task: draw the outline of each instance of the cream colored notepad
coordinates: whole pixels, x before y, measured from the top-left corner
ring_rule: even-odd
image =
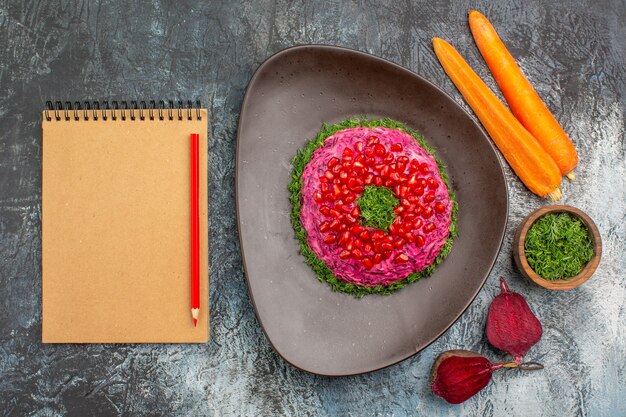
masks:
[[[130,110],[70,111],[44,111],[43,118],[42,206],[42,342],[47,343],[156,343],[207,342],[208,332],[207,128],[207,110],[181,111],[182,120],[178,119],[178,109],[160,112],[164,120],[159,119],[157,111],[149,112],[135,109],[131,121]],[[190,309],[190,133],[200,133],[200,230],[201,306],[198,326],[194,329]]]

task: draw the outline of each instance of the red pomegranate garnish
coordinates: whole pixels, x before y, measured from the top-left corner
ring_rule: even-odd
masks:
[[[377,136],[371,135],[366,140],[354,143],[353,147],[347,146],[341,151],[341,159],[334,157],[329,158],[317,189],[312,198],[319,206],[318,210],[326,218],[318,224],[318,230],[323,236],[323,243],[332,247],[340,246],[339,258],[343,260],[352,259],[359,261],[362,267],[369,270],[389,257],[396,251],[392,262],[404,263],[409,261],[409,256],[402,251],[406,245],[425,246],[426,240],[424,236],[436,230],[437,226],[435,222],[428,220],[433,216],[446,215],[447,205],[437,199],[435,191],[441,184],[432,174],[429,166],[403,153],[405,147],[399,143],[392,143],[389,147],[382,143]],[[377,229],[359,224],[361,213],[356,201],[367,186],[385,186],[392,190],[399,203],[393,210],[396,216],[394,222],[385,230]]]

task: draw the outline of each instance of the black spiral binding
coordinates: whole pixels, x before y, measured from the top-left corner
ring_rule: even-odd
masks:
[[[196,120],[201,120],[201,103],[199,99],[194,104],[190,99],[184,104],[182,100],[175,103],[171,100],[166,101],[162,100],[158,101],[150,100],[148,105],[143,101],[131,100],[133,101],[111,101],[110,105],[108,101],[84,101],[81,105],[80,101],[62,103],[61,101],[47,101],[44,113],[47,121],[60,120],[69,121],[73,118],[77,122],[81,117],[86,121],[90,120],[97,121],[118,120],[118,112],[122,121],[130,120],[134,121],[138,119],[144,121],[146,117],[150,120],[185,120],[193,120],[194,109]]]

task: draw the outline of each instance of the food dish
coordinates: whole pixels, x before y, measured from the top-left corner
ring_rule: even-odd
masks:
[[[342,48],[323,46],[300,46],[281,51],[262,64],[250,82],[242,106],[237,135],[236,166],[236,197],[241,253],[251,300],[261,326],[273,348],[288,362],[306,371],[326,375],[351,375],[379,369],[407,358],[429,345],[454,323],[470,304],[486,280],[498,254],[506,226],[508,205],[506,184],[500,162],[489,140],[473,119],[445,93],[413,72],[371,55]],[[293,154],[319,131],[321,122],[336,123],[355,115],[366,115],[372,119],[387,117],[405,122],[407,126],[420,132],[437,151],[438,157],[446,164],[451,186],[459,203],[458,237],[450,254],[430,278],[421,280],[388,296],[355,298],[347,294],[329,291],[327,284],[318,281],[313,272],[303,261],[292,229],[288,186]]]
[[[447,180],[443,165],[435,160],[434,152],[417,132],[407,130],[402,123],[388,119],[372,120],[353,118],[325,127],[297,153],[292,162],[293,169],[290,187],[294,230],[300,242],[301,253],[320,279],[329,283],[333,289],[357,296],[372,294],[388,294],[432,273],[437,265],[449,254],[456,231],[457,206]]]

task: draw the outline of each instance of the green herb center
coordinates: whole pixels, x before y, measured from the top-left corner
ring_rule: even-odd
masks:
[[[390,188],[371,185],[365,187],[364,191],[361,196],[357,199],[356,203],[361,213],[361,224],[378,229],[386,230],[393,222],[395,218],[394,208],[398,206],[399,201],[394,195],[393,191]]]
[[[593,246],[587,229],[581,220],[566,213],[549,213],[538,219],[528,230],[525,241],[525,254],[529,264],[535,272],[543,278],[550,280],[567,279],[580,273],[584,266],[593,256]]]

